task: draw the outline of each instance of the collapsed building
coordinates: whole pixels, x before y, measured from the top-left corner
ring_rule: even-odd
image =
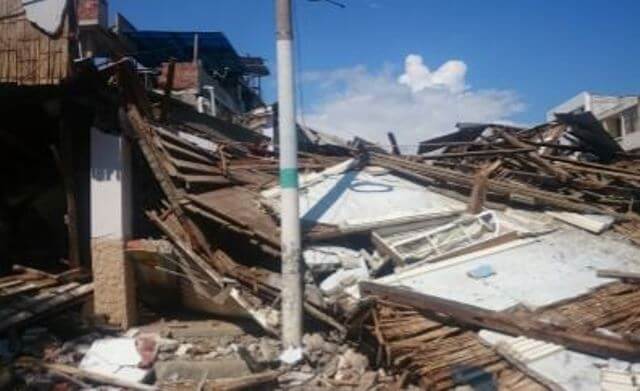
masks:
[[[558,113],[547,123],[528,129],[496,124],[459,124],[457,131],[422,142],[416,155],[402,155],[361,139],[349,142],[300,125],[301,217],[305,271],[305,363],[286,367],[278,359],[280,275],[278,156],[270,138],[246,126],[268,115],[255,80],[268,72],[260,60],[238,57],[222,33],[139,31],[120,14],[115,27],[107,27],[105,1],[0,1],[0,111],[0,155],[6,168],[0,202],[0,301],[0,355],[26,383],[79,388],[102,383],[126,389],[304,389],[451,389],[462,385],[480,389],[636,389],[638,371],[639,231],[640,157],[624,150],[591,112]],[[62,316],[63,329],[82,324],[86,328],[51,342],[47,327],[55,328]],[[206,320],[181,320],[188,311]],[[172,40],[170,53],[157,42]]]
[[[640,146],[636,132],[640,126],[639,118],[640,100],[639,96],[609,96],[587,92],[583,92],[551,109],[547,114],[547,120],[553,120],[556,113],[570,113],[591,112],[603,126],[607,132],[618,141],[625,150],[632,151],[637,150]]]

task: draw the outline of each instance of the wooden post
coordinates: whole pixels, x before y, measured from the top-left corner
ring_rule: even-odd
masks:
[[[196,33],[194,36],[194,42],[193,59],[193,63],[196,64],[198,63],[199,49],[199,35]]]
[[[175,59],[171,58],[168,65],[167,78],[165,84],[164,93],[164,97],[162,103],[160,118],[160,122],[166,122],[168,115],[169,108],[170,104],[171,92],[173,88],[175,73]]]
[[[492,164],[481,169],[476,173],[470,198],[467,212],[473,214],[477,214],[481,212],[486,198],[486,192],[490,174],[502,163],[499,159]]]
[[[68,249],[69,267],[76,268],[80,266],[79,241],[78,219],[77,204],[75,194],[75,182],[73,176],[73,151],[72,144],[71,129],[65,126],[63,121],[61,125],[60,134],[60,138],[61,154],[52,144],[51,148],[54,159],[62,179],[66,198],[66,210],[65,222],[68,232]]]
[[[393,132],[388,132],[388,138],[390,142],[392,149],[392,153],[395,155],[401,155],[400,149],[397,143],[397,141]]]

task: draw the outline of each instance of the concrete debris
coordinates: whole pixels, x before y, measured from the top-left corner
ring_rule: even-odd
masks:
[[[185,356],[186,355],[193,349],[193,345],[191,344],[181,344],[175,351],[175,355],[179,357]]]
[[[334,295],[342,291],[348,287],[354,285],[360,281],[365,280],[369,278],[369,270],[365,260],[361,257],[355,259],[360,262],[357,264],[352,264],[350,268],[342,267],[322,281],[319,288],[328,296]]]
[[[190,380],[197,381],[203,379],[213,380],[214,379],[240,377],[252,374],[245,361],[235,358],[219,358],[221,359],[196,361],[188,360],[176,360],[160,362],[156,363],[154,367],[157,378],[161,381],[176,381]]]
[[[342,247],[336,246],[313,246],[304,250],[303,257],[308,268],[315,274],[325,274],[334,272],[347,264],[351,265],[354,259],[358,259],[359,255],[357,251]]]
[[[369,361],[365,356],[351,349],[342,354],[339,358],[337,369],[337,373],[335,375],[335,380],[346,382],[355,382],[362,378],[369,366]]]
[[[119,337],[121,338],[112,338],[95,341],[85,355],[79,365],[80,369],[89,371],[105,375],[109,375],[126,381],[141,382],[149,375],[150,370],[140,367],[140,363],[149,366],[147,351],[142,355],[134,338]]]
[[[286,364],[291,365],[299,363],[302,360],[304,352],[302,348],[298,347],[299,348],[289,347],[283,351],[279,357],[280,361]]]
[[[280,343],[276,341],[268,339],[262,338],[257,345],[256,353],[256,357],[257,361],[267,363],[271,363],[277,360],[279,356],[280,347]]]

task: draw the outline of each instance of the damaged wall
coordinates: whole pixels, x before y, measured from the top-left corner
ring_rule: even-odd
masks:
[[[61,28],[52,36],[46,34],[38,28],[29,20],[20,0],[5,0],[0,2],[0,36],[2,40],[0,47],[0,83],[14,83],[20,85],[51,85],[58,84],[70,75],[70,64],[73,30],[71,20],[68,12],[64,14]]]
[[[121,325],[125,328],[135,323],[136,309],[134,275],[132,266],[125,256],[126,241],[131,236],[131,153],[129,144],[125,137],[108,134],[96,128],[91,128],[91,236],[92,264],[95,288],[94,301],[96,315],[105,317],[109,323]]]

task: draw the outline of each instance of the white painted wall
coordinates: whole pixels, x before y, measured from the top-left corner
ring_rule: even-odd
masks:
[[[551,121],[555,119],[554,113],[566,113],[581,109],[592,112],[596,118],[598,118],[608,132],[612,133],[621,144],[624,150],[640,149],[640,113],[640,98],[636,96],[613,96],[597,95],[586,92],[582,92],[574,97],[559,105],[553,108],[547,112],[547,120]],[[619,131],[619,136],[615,136],[618,132],[611,128],[618,124],[617,120],[623,113],[632,108],[639,111],[635,121],[635,127],[636,131],[632,133],[627,132],[627,127],[623,126]]]
[[[632,133],[626,133],[623,139],[622,144],[623,149],[627,151],[635,150],[640,149],[640,105],[636,107],[637,113],[635,120],[635,131]]]
[[[548,121],[555,120],[554,113],[567,113],[582,108],[586,111],[590,111],[598,118],[607,113],[607,111],[614,110],[619,106],[636,102],[638,98],[633,96],[627,97],[609,96],[592,94],[588,92],[581,92],[581,93],[573,97],[548,111],[546,115]]]
[[[555,120],[554,113],[567,113],[582,108],[586,108],[586,106],[590,106],[590,94],[587,92],[582,92],[577,95],[573,97],[559,105],[549,110],[546,115],[547,121],[551,121]]]
[[[102,238],[125,239],[129,238],[131,225],[131,182],[130,177],[131,173],[130,166],[131,161],[130,146],[125,138],[105,133],[95,128],[91,128],[91,167],[90,171],[91,211],[91,238]]]

